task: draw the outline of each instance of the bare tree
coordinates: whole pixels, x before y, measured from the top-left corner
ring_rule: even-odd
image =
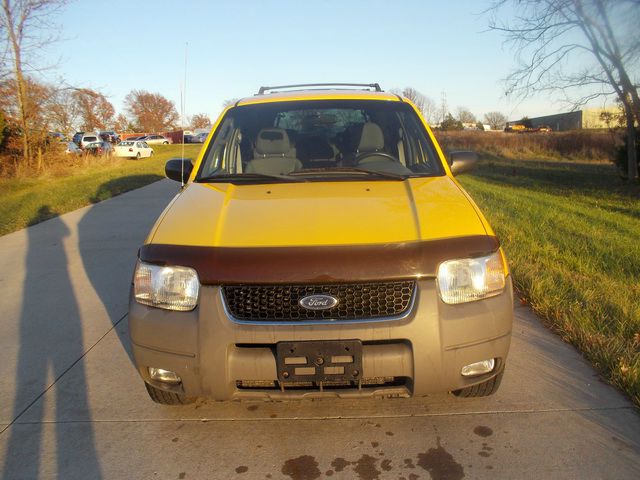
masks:
[[[69,133],[77,127],[78,121],[78,113],[71,89],[66,88],[57,90],[53,93],[50,104],[48,108],[48,123],[51,130],[64,133]]]
[[[142,90],[132,90],[125,98],[126,110],[131,118],[132,123],[137,124],[144,132],[159,132],[174,128],[179,118],[174,103],[158,93],[152,93]]]
[[[424,107],[424,105],[426,98],[422,93],[415,89],[411,87],[406,87],[402,90],[401,94],[415,104],[418,109],[422,112]]]
[[[211,122],[208,115],[203,113],[199,113],[201,114],[196,114],[191,117],[190,121],[190,125],[192,129],[198,129],[207,128],[211,126]]]
[[[491,29],[502,32],[515,48],[520,64],[507,78],[507,93],[522,98],[527,97],[534,93],[558,93],[575,109],[599,97],[616,98],[624,107],[627,132],[628,174],[630,179],[638,180],[638,161],[635,148],[636,138],[635,124],[640,122],[640,99],[638,95],[638,80],[630,75],[638,65],[640,58],[640,36],[637,31],[640,20],[640,1],[633,0],[495,0],[490,10],[492,17],[489,24]],[[517,13],[512,23],[499,20],[501,12],[511,6]]]
[[[489,112],[484,115],[484,122],[490,126],[494,130],[501,129],[505,127],[507,121],[507,117],[502,113],[497,111],[492,111],[494,112]]]
[[[57,99],[57,89],[50,85],[25,76],[24,92],[25,96],[20,102],[15,79],[10,79],[0,83],[0,111],[6,114],[7,123],[11,126],[11,133],[7,147],[13,158],[15,171],[30,169],[38,173],[44,168],[43,155],[48,146],[48,134],[54,121],[52,114],[55,110]],[[18,159],[24,151],[24,134],[22,122],[25,118],[28,126],[27,136],[29,140],[28,146],[31,156],[25,161],[19,163]],[[22,117],[23,112],[27,115]]]
[[[437,107],[434,101],[417,90],[411,87],[406,87],[402,90],[396,89],[392,89],[391,92],[405,97],[415,104],[429,124],[431,124],[438,121]]]
[[[112,125],[114,121],[115,110],[113,106],[104,95],[93,90],[84,88],[85,89],[77,89],[73,91],[72,95],[75,105],[72,106],[80,120],[79,126],[81,130],[105,129]]]
[[[0,12],[0,26],[1,38],[9,55],[18,109],[17,120],[21,131],[23,159],[27,165],[31,160],[32,156],[33,109],[38,107],[29,101],[35,96],[29,94],[29,82],[27,77],[31,69],[29,59],[39,52],[41,48],[52,41],[53,37],[44,35],[48,31],[53,31],[50,21],[52,14],[64,4],[66,0],[2,0]]]
[[[135,131],[135,129],[131,130],[130,129],[131,124],[125,115],[121,113],[115,118],[114,125],[114,129],[118,132],[131,132]]]
[[[476,123],[476,118],[475,116],[468,108],[464,107],[458,107],[456,111],[456,117],[460,122],[465,123]]]

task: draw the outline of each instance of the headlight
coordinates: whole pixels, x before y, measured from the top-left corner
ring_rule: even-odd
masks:
[[[196,271],[192,268],[176,266],[160,266],[144,263],[139,261],[136,266],[134,277],[134,297],[138,303],[164,309],[180,311],[189,311],[194,309],[197,304],[199,289],[199,280]]]
[[[437,276],[439,293],[442,300],[448,304],[458,304],[482,299],[497,295],[502,292],[505,286],[505,269],[501,253],[498,251],[488,256],[475,258],[445,261],[439,265]]]

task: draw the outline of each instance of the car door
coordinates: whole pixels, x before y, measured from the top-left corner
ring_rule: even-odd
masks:
[[[141,142],[142,144],[143,152],[144,152],[142,156],[146,157],[150,157],[153,151],[153,149],[145,142]]]

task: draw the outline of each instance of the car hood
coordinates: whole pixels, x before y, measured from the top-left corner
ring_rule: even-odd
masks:
[[[243,185],[190,183],[176,196],[157,222],[146,243],[201,246],[242,247],[380,244],[417,241],[472,235],[484,235],[488,233],[473,205],[457,184],[448,176],[409,179],[404,181],[343,181]]]

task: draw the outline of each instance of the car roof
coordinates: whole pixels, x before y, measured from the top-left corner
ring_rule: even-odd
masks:
[[[298,90],[278,92],[255,95],[241,99],[234,104],[235,106],[268,103],[294,101],[315,100],[369,100],[392,101],[403,101],[402,97],[388,92],[379,92],[366,90],[344,89],[309,89],[305,90]]]

